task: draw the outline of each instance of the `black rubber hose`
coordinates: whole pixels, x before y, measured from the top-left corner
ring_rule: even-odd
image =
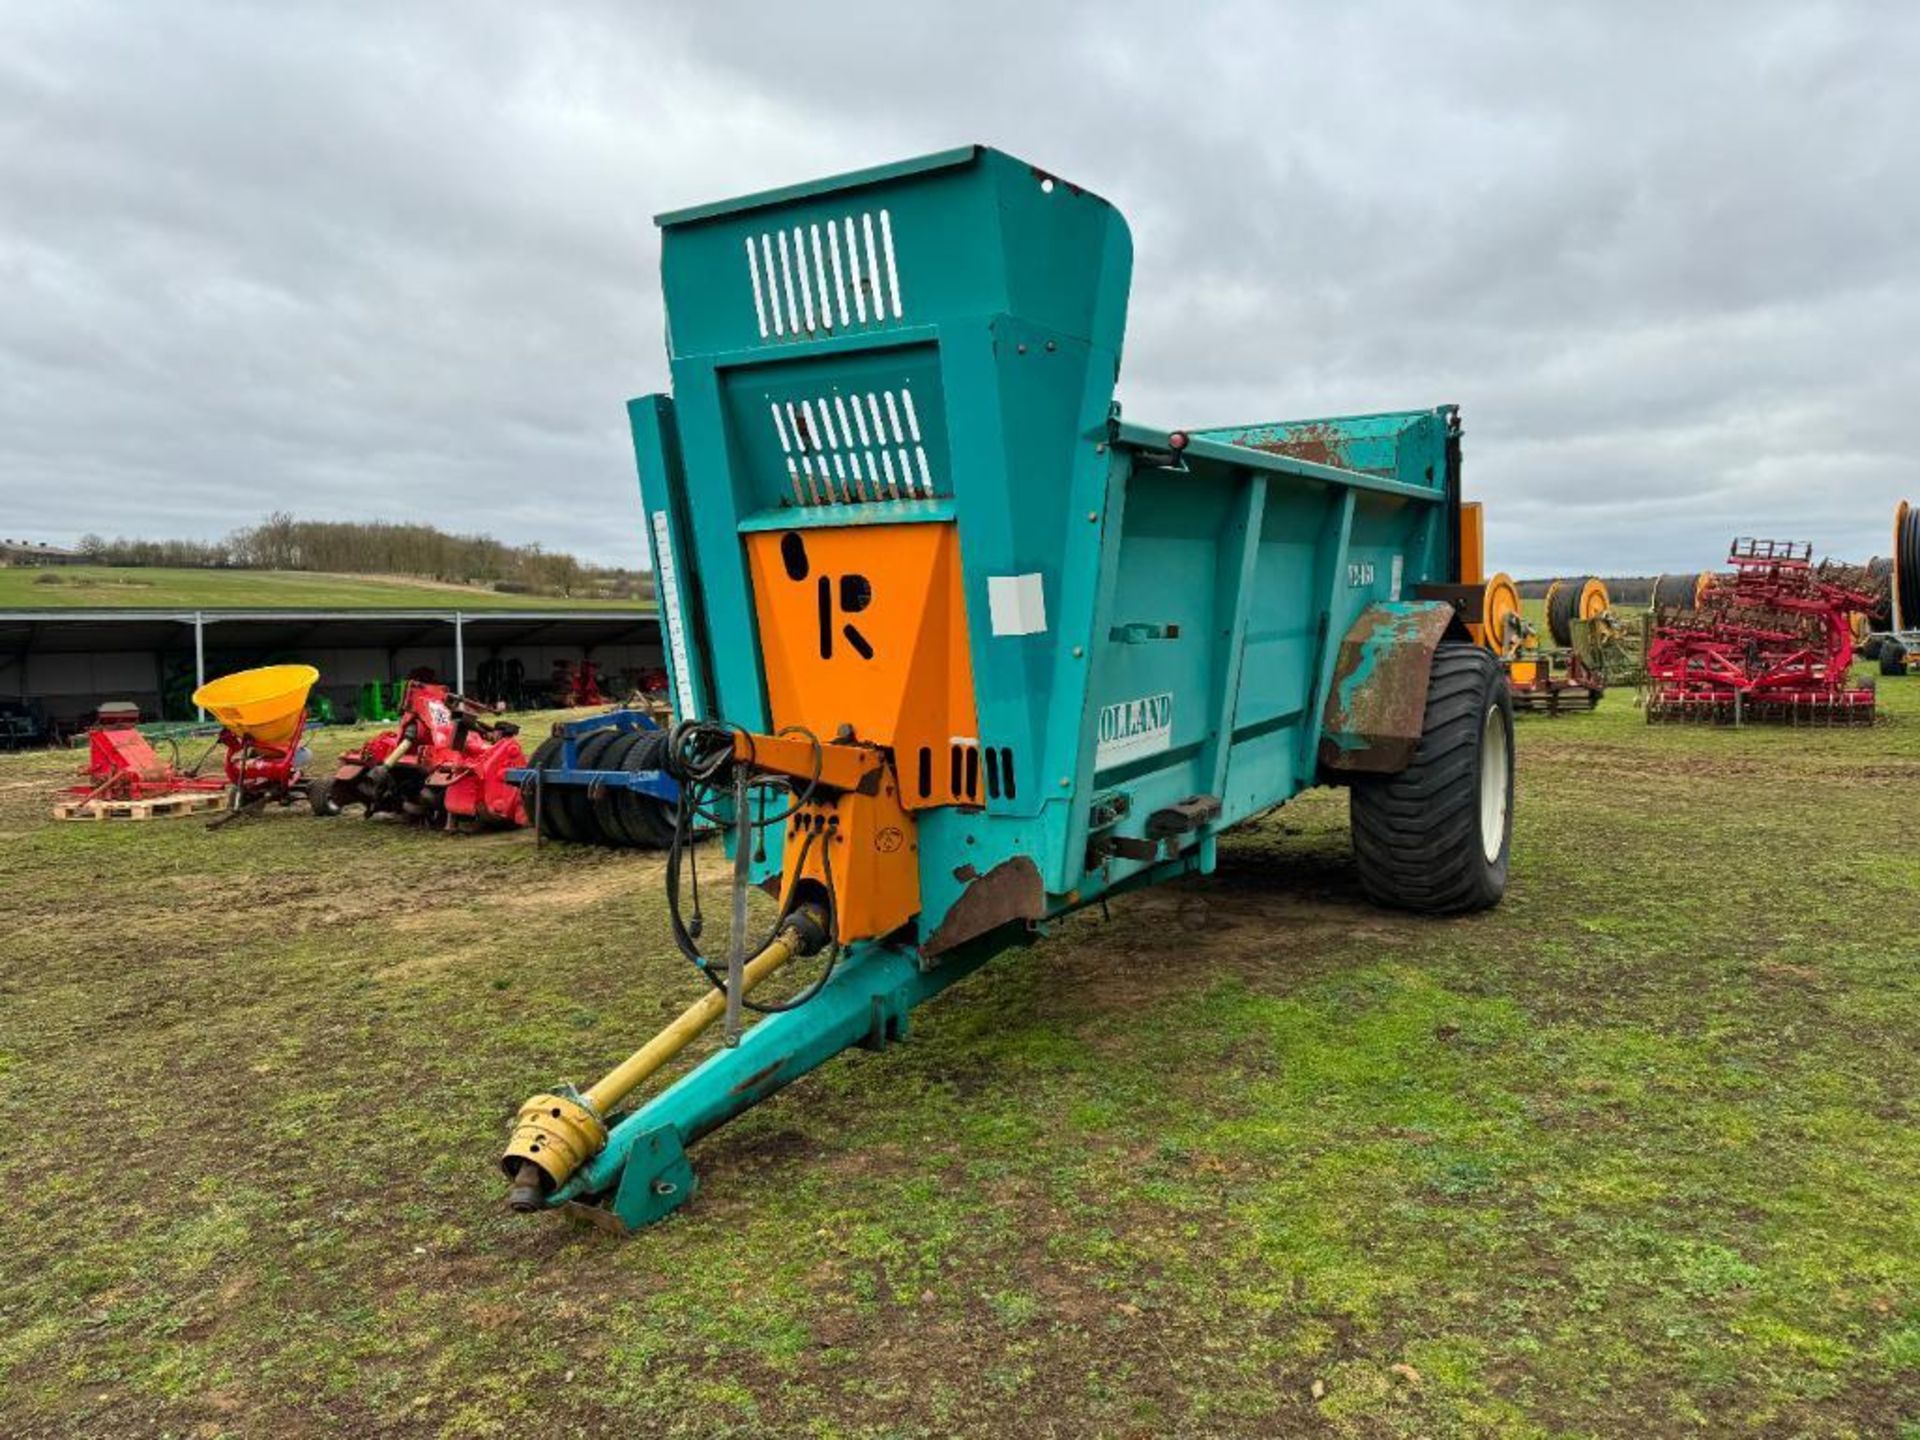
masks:
[[[1920,629],[1920,507],[1909,505],[1896,530],[1893,560],[1894,580],[1894,604],[1893,625],[1896,630]]]
[[[1694,606],[1695,585],[1697,580],[1696,575],[1662,574],[1656,578],[1653,595],[1653,606],[1654,610],[1691,610]]]
[[[748,733],[726,722],[684,720],[667,733],[662,765],[683,787],[666,860],[665,888],[671,933],[677,948],[715,988],[725,993],[725,980],[698,947],[701,929],[697,859],[693,846],[696,816],[718,827],[728,820],[716,807],[732,771],[734,735]],[[752,785],[764,796],[769,789],[787,792],[787,806],[770,814],[761,809],[750,813],[749,826],[754,835],[782,825],[811,801],[819,785],[824,756],[819,739],[802,727],[784,727],[778,735],[800,735],[813,745],[813,774],[797,791],[785,777],[756,777]],[[833,910],[833,877],[830,847],[823,850],[827,952],[822,972],[811,985],[782,1003],[757,1003],[742,996],[742,1007],[765,1016],[796,1008],[817,996],[833,974],[838,959],[837,918]],[[681,908],[682,862],[691,886],[693,909],[691,924]],[[791,917],[784,910],[767,934],[749,953],[766,949]],[[816,833],[808,828],[794,870],[803,871]]]
[[[1573,645],[1571,626],[1579,600],[1587,582],[1583,578],[1559,581],[1549,598],[1547,619],[1550,636],[1556,645],[1564,648]]]

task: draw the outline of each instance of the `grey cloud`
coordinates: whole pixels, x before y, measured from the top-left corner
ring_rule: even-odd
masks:
[[[652,212],[977,138],[1085,182],[1123,208],[1136,231],[1135,293],[1121,397],[1140,419],[1199,424],[1457,401],[1467,408],[1470,489],[1488,502],[1494,562],[1521,574],[1710,564],[1733,532],[1780,533],[1850,556],[1880,549],[1894,499],[1919,495],[1904,422],[1920,373],[1909,339],[1920,319],[1918,19],[1902,8],[1857,6],[1440,5],[614,5],[13,7],[0,15],[0,473],[10,528],[61,540],[91,529],[210,535],[281,504],[311,515],[434,519],[631,564],[639,537],[622,402],[666,383]]]

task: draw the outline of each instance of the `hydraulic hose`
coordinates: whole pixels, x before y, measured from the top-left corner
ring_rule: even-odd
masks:
[[[778,735],[800,735],[813,746],[813,774],[797,790],[789,777],[753,770],[751,733],[731,723],[688,719],[677,723],[668,732],[662,767],[680,783],[683,793],[666,861],[666,893],[671,933],[679,950],[723,997],[728,993],[727,963],[717,963],[701,951],[698,943],[703,930],[695,840],[696,825],[735,826],[736,860],[768,830],[779,827],[813,799],[819,786],[824,751],[817,737],[802,727],[785,727]],[[827,958],[821,974],[806,988],[783,1002],[760,1004],[739,996],[738,1008],[765,1016],[793,1009],[815,997],[831,977],[838,959],[830,847],[822,846],[825,892],[819,901],[825,925]],[[746,784],[740,793],[786,791],[792,799],[770,814],[764,810],[745,824],[738,797],[731,818],[715,804],[722,789],[732,789],[744,766]],[[817,834],[810,828],[804,835],[794,871],[803,873]],[[790,896],[789,910],[777,917],[771,931],[754,950],[766,947],[798,906]],[[749,759],[735,759],[736,736],[745,737]],[[683,875],[691,893],[691,915],[682,908]],[[731,897],[737,902],[745,893],[738,871]]]

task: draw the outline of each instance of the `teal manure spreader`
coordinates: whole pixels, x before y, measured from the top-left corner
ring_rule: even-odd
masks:
[[[581,1208],[626,1229],[663,1217],[695,1192],[686,1150],[704,1135],[853,1044],[877,1049],[906,1034],[912,1009],[1066,913],[1125,891],[1214,869],[1219,835],[1318,784],[1349,788],[1358,877],[1376,902],[1443,915],[1494,905],[1507,881],[1513,789],[1511,699],[1495,657],[1472,641],[1482,587],[1461,584],[1460,422],[1456,408],[1175,431],[1125,421],[1114,401],[1132,262],[1129,231],[1115,208],[1077,185],[987,148],[972,147],[661,216],[673,394],[632,401],[630,417],[677,713],[660,762],[681,792],[666,874],[673,941],[694,965],[700,999],[592,1087],[557,1086],[523,1104],[501,1163],[515,1209]],[[726,826],[732,926],[710,953],[683,894],[702,817]],[[715,1023],[727,1043],[639,1104],[633,1093]],[[754,999],[755,987],[789,964],[805,971],[777,1004]],[[749,888],[777,897],[767,934],[748,936]]]

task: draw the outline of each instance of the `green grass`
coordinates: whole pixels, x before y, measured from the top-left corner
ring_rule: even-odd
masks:
[[[1622,693],[1592,716],[1524,720],[1513,888],[1497,912],[1440,924],[1370,910],[1356,893],[1340,795],[1318,791],[1222,844],[1218,875],[1128,898],[992,965],[919,1015],[912,1044],[843,1057],[695,1148],[703,1192],[671,1222],[629,1239],[503,1211],[495,1156],[518,1101],[556,1079],[590,1080],[696,990],[665,938],[656,858],[280,814],[242,825],[55,826],[42,816],[65,757],[0,762],[0,1083],[13,1125],[0,1159],[0,1432],[9,1436],[654,1434],[691,1436],[1326,1435],[1343,1437],[1920,1436],[1920,846],[1920,681],[1882,683],[1887,723],[1863,732],[1649,729]]]
[[[393,577],[335,575],[286,571],[244,571],[92,566],[53,568],[0,568],[0,609],[55,607],[227,607],[250,608],[288,607],[485,609],[642,608],[639,601],[572,600],[549,596],[507,595],[475,587]]]

